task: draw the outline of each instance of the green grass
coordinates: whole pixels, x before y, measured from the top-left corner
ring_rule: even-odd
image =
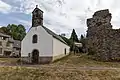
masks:
[[[31,68],[17,67],[1,67],[0,70],[0,80],[120,80],[120,71],[112,70],[101,70],[103,71],[95,70],[76,70],[70,71],[62,70],[62,71],[51,69],[35,69]]]
[[[85,54],[77,56],[72,54],[68,56],[56,61],[56,62],[50,64],[42,65],[37,65],[37,67],[32,66],[28,67],[0,67],[0,80],[120,80],[120,66],[119,62],[101,62],[92,60],[88,57],[91,57],[86,55]],[[0,62],[2,61],[10,63],[15,63],[20,59],[14,58],[0,58]],[[78,67],[106,67],[111,68],[109,67],[117,68],[119,69],[105,69],[95,69],[97,70],[91,69],[81,69]]]
[[[106,62],[96,61],[89,58],[91,56],[85,55],[87,54],[83,54],[79,56],[78,56],[71,54],[73,55],[68,56],[68,57],[56,62],[55,64],[59,65],[72,66],[76,66],[81,67],[79,66],[83,67],[85,66],[96,67],[115,67],[119,68],[120,66],[120,62]]]
[[[18,64],[20,62],[20,58],[0,58],[0,63],[13,64]]]

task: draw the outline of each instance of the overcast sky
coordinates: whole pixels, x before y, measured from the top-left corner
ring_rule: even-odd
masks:
[[[78,36],[82,35],[80,34],[85,34],[87,29],[86,23],[86,19],[91,17],[95,11],[102,9],[109,9],[112,14],[112,22],[113,28],[120,28],[120,15],[119,17],[120,11],[120,0],[0,0],[0,26],[5,26],[8,24],[22,24],[26,27],[27,31],[31,26],[31,13],[37,4],[38,6],[39,4],[39,8],[44,11],[44,24],[45,26],[53,31],[58,34],[64,33],[67,34],[68,37],[74,27],[75,31],[76,30]]]

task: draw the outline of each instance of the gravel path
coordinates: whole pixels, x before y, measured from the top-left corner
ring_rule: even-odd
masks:
[[[64,66],[57,66],[43,65],[17,65],[3,64],[5,65],[0,65],[0,67],[24,67],[29,68],[42,69],[46,69],[59,70],[64,70],[68,71],[79,70],[77,71],[82,70],[120,70],[120,68],[106,67],[88,67],[90,66],[84,67],[70,67],[66,66],[68,67]]]

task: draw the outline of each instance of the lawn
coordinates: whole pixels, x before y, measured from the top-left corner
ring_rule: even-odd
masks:
[[[55,69],[43,69],[45,68],[41,69],[43,68],[37,69],[33,68],[17,67],[1,67],[0,70],[0,80],[120,80],[120,71],[114,70],[69,70],[59,69],[61,70]]]
[[[80,67],[90,66],[91,67],[107,67],[120,68],[120,62],[102,62],[93,60],[88,57],[91,57],[85,54],[83,54],[78,56],[74,55],[71,55],[54,63],[54,64],[67,66]]]
[[[20,64],[20,58],[0,58],[0,65],[15,65]]]
[[[0,67],[0,80],[120,80],[120,66],[119,62],[100,62],[89,59],[89,56],[85,55],[75,56],[77,55],[70,55],[53,63],[44,65],[38,65],[18,66],[13,66],[9,67],[5,66],[4,67]],[[16,63],[17,59],[12,59],[6,58],[8,59],[0,59],[0,61],[11,62],[11,61]]]

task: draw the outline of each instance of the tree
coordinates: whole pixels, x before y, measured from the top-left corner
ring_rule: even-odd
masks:
[[[12,39],[19,40],[21,41],[24,37],[26,34],[26,30],[24,26],[20,24],[19,25],[11,24],[13,25],[8,25],[7,28],[9,30],[9,34],[14,38]]]
[[[10,24],[6,27],[2,27],[0,28],[0,32],[11,36],[12,37],[14,38],[12,39],[19,40],[20,40],[20,41],[24,38],[26,34],[26,30],[24,26],[20,24],[19,25],[11,24],[10,26]]]
[[[20,24],[18,25],[18,29],[19,35],[18,33],[19,40],[21,40],[25,37],[26,33],[26,30],[24,26]]]
[[[86,52],[86,38],[82,35],[81,34],[80,43],[82,43],[82,48],[83,52]]]
[[[84,39],[84,36],[82,34],[80,39]]]
[[[75,46],[74,42],[79,42],[78,37],[75,31],[75,29],[72,30],[74,31],[72,31],[70,39],[69,39],[71,44],[70,45],[70,51],[74,51],[75,50]]]
[[[78,37],[75,31],[75,29],[73,29],[70,39],[72,42],[79,42]]]
[[[85,38],[82,34],[81,36],[80,41],[82,43],[84,43]]]
[[[7,27],[1,27],[0,29],[0,33],[9,34],[9,29],[8,31]]]

